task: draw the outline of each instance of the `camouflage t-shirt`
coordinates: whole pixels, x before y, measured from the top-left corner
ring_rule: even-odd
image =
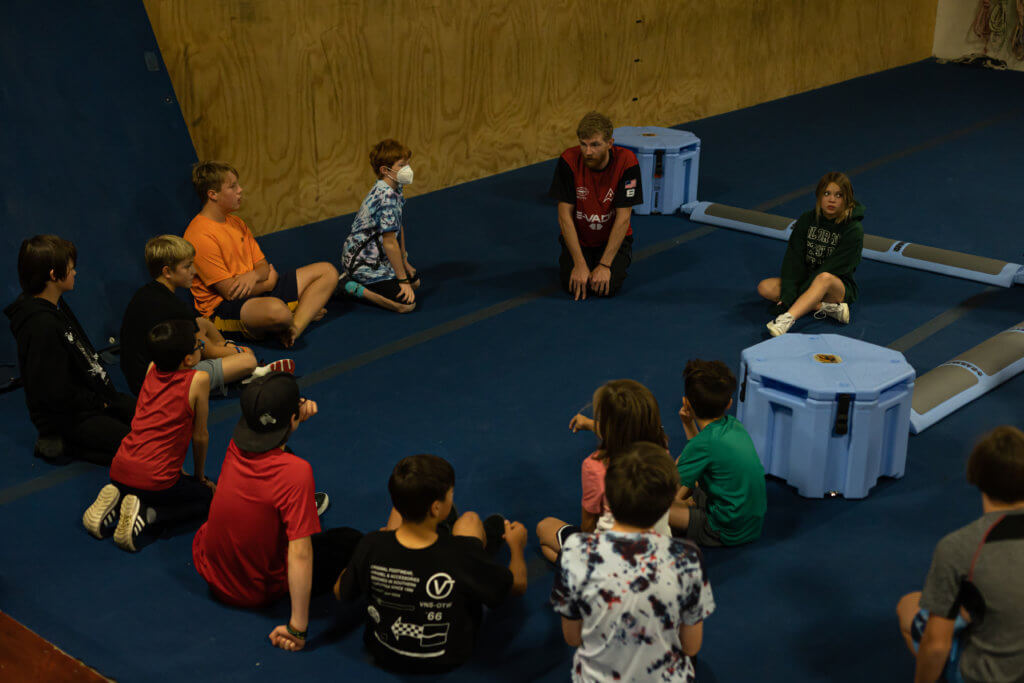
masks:
[[[395,273],[383,249],[382,238],[385,233],[400,233],[402,226],[402,215],[404,204],[401,186],[396,190],[382,180],[378,180],[366,197],[355,217],[351,231],[343,246],[342,261],[342,271],[361,284],[370,284],[396,278]]]

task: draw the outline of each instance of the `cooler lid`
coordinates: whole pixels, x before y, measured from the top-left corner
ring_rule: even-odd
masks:
[[[649,126],[643,127],[625,126],[615,128],[613,137],[616,144],[640,152],[650,153],[658,150],[677,151],[684,147],[700,143],[700,139],[694,134],[690,132],[668,128]]]
[[[882,392],[896,385],[907,385],[914,381],[915,371],[900,352],[837,334],[804,335],[800,334],[786,334],[749,347],[742,352],[741,359],[748,377],[764,383],[768,380],[807,393],[808,397],[820,400],[832,400],[838,394],[853,394],[856,401],[876,400]]]

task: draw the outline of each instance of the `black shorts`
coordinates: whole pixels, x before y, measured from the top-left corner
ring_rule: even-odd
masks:
[[[633,242],[633,236],[626,236],[612,261],[610,269],[611,274],[607,296],[613,296],[618,292],[627,276],[627,271],[632,259],[631,247]],[[563,238],[560,234],[558,238],[561,246],[561,251],[559,259],[561,285],[566,292],[570,292],[570,279],[574,264],[572,256]],[[604,253],[605,247],[587,247],[581,246],[581,251],[586,262],[588,268],[592,270],[600,263]],[[594,292],[588,292],[593,296]]]
[[[695,505],[689,508],[689,522],[686,532],[686,538],[704,547],[718,547],[723,545],[719,532],[712,527],[708,518],[707,510],[708,502],[707,495],[700,487],[695,487],[692,492]]]
[[[244,304],[253,298],[268,297],[281,299],[293,313],[298,304],[298,292],[296,270],[279,273],[277,285],[269,292],[241,299],[231,300],[223,300],[215,309],[210,319],[219,331],[228,333],[237,332],[245,333],[245,329],[241,322],[241,310]]]
[[[397,298],[401,291],[400,284],[397,279],[390,279],[374,283],[362,285],[364,288],[397,303],[406,303]]]

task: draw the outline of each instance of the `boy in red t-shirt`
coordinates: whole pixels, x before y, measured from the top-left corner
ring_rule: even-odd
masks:
[[[194,369],[202,354],[193,321],[172,320],[154,325],[147,339],[152,360],[141,388],[130,432],[122,441],[110,467],[111,483],[103,487],[96,499],[83,514],[83,525],[94,537],[103,538],[113,530],[114,541],[122,550],[137,551],[140,534],[148,528],[150,534],[169,525],[206,516],[215,486],[203,474],[208,442],[207,420],[210,376]],[[182,469],[190,440],[193,448],[194,475],[185,475]]]
[[[311,464],[286,449],[286,441],[297,427],[318,412],[316,403],[300,398],[298,385],[291,374],[274,372],[247,385],[241,395],[242,414],[228,448],[207,522],[198,530],[193,542],[193,559],[197,572],[206,580],[214,597],[228,605],[259,608],[290,594],[291,612],[288,623],[275,627],[268,637],[275,646],[288,651],[301,650],[306,642],[310,597],[328,593],[347,563],[362,534],[356,530],[343,527],[321,532]]]

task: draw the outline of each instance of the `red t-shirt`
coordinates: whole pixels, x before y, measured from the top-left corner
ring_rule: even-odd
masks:
[[[265,605],[288,593],[287,572],[287,551],[289,541],[303,538],[321,531],[314,498],[315,489],[311,465],[307,461],[278,449],[260,453],[243,452],[232,440],[229,444],[207,520],[197,532],[193,542],[193,561],[198,572],[208,583],[213,593],[225,603],[246,607]]]
[[[609,162],[605,168],[599,171],[593,170],[586,166],[579,146],[569,148],[560,156],[549,193],[556,201],[574,204],[574,221],[581,247],[600,247],[607,244],[616,213],[615,209],[643,203],[640,170],[636,155],[629,149],[612,145]],[[628,226],[626,235],[632,235],[632,228]]]
[[[174,485],[179,478],[193,432],[194,414],[189,401],[189,392],[196,370],[159,371],[154,365],[148,372],[140,390],[135,414],[131,424],[131,431],[122,441],[110,467],[110,476],[112,480],[130,487],[151,491],[165,490]]]

